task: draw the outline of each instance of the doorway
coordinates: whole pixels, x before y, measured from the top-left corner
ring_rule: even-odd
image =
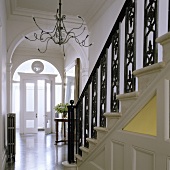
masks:
[[[55,75],[32,74],[30,73],[19,73],[21,81],[20,90],[20,100],[21,98],[20,105],[20,133],[24,134],[27,133],[37,133],[39,129],[44,130],[46,135],[52,132],[52,119],[54,114],[53,113],[54,99],[54,95],[51,94],[55,94],[54,90]]]

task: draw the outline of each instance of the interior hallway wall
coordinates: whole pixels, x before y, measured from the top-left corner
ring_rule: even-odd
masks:
[[[5,129],[6,123],[6,116],[7,112],[6,101],[6,92],[7,94],[6,87],[6,50],[7,52],[6,43],[6,13],[5,0],[0,0],[0,136],[0,170],[3,170],[3,166],[5,165],[5,156],[6,138],[6,127]]]

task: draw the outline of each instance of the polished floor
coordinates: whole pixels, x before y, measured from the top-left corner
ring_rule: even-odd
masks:
[[[55,141],[55,134],[51,134],[45,135],[44,131],[39,131],[38,134],[34,134],[20,135],[18,132],[16,135],[16,149],[15,162],[7,162],[5,170],[63,170],[62,162],[67,160],[67,145],[62,144],[64,143],[59,143],[58,145],[54,145]]]

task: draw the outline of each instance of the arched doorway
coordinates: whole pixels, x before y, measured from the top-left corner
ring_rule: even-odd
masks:
[[[36,100],[36,105],[34,105],[36,109],[34,114],[36,115],[37,113],[37,129],[42,130],[47,130],[44,132],[48,133],[56,131],[55,130],[54,126],[53,121],[52,121],[55,115],[55,113],[53,109],[56,104],[61,102],[62,100],[62,82],[61,77],[57,69],[51,64],[50,63],[43,60],[37,59],[33,59],[25,62],[20,65],[15,71],[13,75],[12,84],[12,112],[16,113],[16,126],[19,130],[20,128],[20,133],[23,133],[32,132],[25,129],[24,131],[23,125],[20,124],[20,122],[23,122],[23,114],[27,112],[22,112],[22,110],[20,110],[20,102],[26,101],[26,95],[24,99],[23,96],[20,99],[20,94],[21,90],[19,90],[25,88],[25,92],[24,90],[21,92],[26,94],[26,83],[29,87],[30,86],[34,84],[35,90],[34,93],[36,94],[33,98],[32,94],[33,99],[39,98],[38,97],[43,100]],[[44,70],[40,73],[35,73],[32,69],[32,63],[36,61],[40,61],[42,62],[44,66]],[[28,127],[32,127],[33,125],[32,124],[33,122],[29,117],[27,123]],[[50,112],[51,112],[51,116],[47,118],[45,116],[50,114],[47,114],[47,108],[49,113]],[[52,94],[50,98],[52,99],[48,100],[49,94]],[[28,103],[31,103],[32,100],[29,100]],[[52,93],[48,93],[52,90],[53,89]],[[30,82],[33,83],[33,84],[30,84]],[[34,133],[37,131],[31,131],[34,132]],[[51,107],[49,110],[49,106]],[[50,90],[48,89],[51,88]]]

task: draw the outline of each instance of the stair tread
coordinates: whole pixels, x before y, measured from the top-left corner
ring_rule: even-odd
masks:
[[[82,156],[78,155],[80,154],[75,154],[75,156],[78,160],[82,161]]]
[[[165,62],[158,62],[160,63],[156,63],[152,65],[146,67],[133,71],[133,75],[138,76],[136,77],[140,77],[140,76],[149,74],[158,70],[160,70],[165,67]]]
[[[96,139],[91,138],[87,138],[86,140],[91,143],[97,144],[98,142],[98,140]]]
[[[122,94],[116,95],[116,98],[120,100],[126,100],[130,98],[131,100],[131,98],[135,98],[139,97],[139,95],[140,93],[136,91],[134,92],[133,92]]]
[[[93,128],[97,131],[108,132],[108,129],[103,127],[95,127]]]
[[[78,166],[76,165],[78,164],[74,163],[69,164],[68,161],[64,161],[63,163],[62,161],[62,164],[64,167],[68,167],[73,168]]]
[[[89,149],[83,146],[81,146],[80,149],[81,150],[87,153],[89,152]]]
[[[121,113],[117,112],[111,112],[107,113],[104,113],[104,116],[108,118],[119,118],[123,115]]]

